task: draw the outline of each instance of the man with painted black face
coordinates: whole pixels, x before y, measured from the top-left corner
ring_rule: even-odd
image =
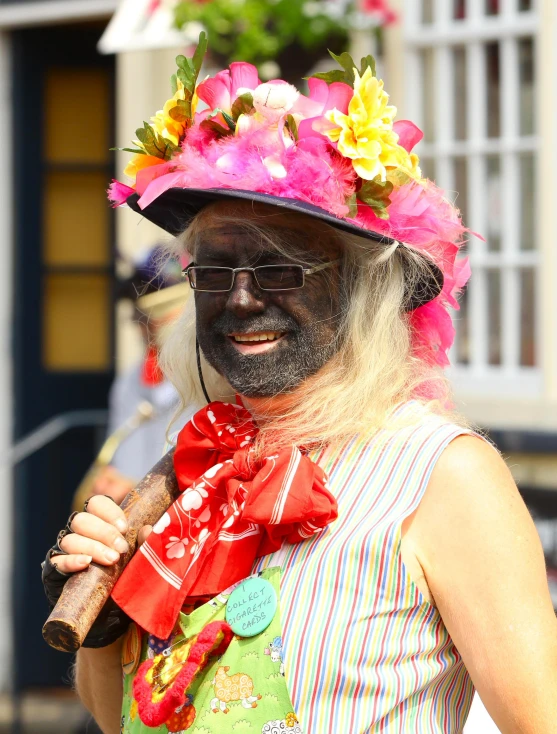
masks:
[[[254,398],[273,397],[293,390],[305,379],[318,371],[332,356],[340,344],[339,326],[341,321],[340,284],[339,275],[342,261],[340,244],[321,232],[321,244],[312,247],[311,237],[319,238],[319,227],[306,226],[306,233],[295,231],[293,239],[306,243],[306,257],[317,266],[294,265],[277,251],[263,249],[263,243],[249,236],[240,223],[236,229],[208,228],[196,248],[195,266],[188,268],[187,273],[195,288],[197,335],[202,352],[209,363],[240,394]],[[222,291],[202,290],[214,286],[210,279],[224,278],[218,286],[228,289]],[[284,229],[268,230],[279,238],[288,239]],[[212,270],[217,265],[235,269],[232,273]],[[272,222],[274,214],[267,209],[266,216]],[[303,278],[303,288],[298,287]]]
[[[509,473],[495,449],[473,433],[449,406],[449,387],[441,371],[453,333],[447,310],[469,273],[456,256],[464,229],[457,212],[420,173],[410,148],[417,137],[411,122],[397,128],[396,138],[380,137],[394,116],[369,65],[325,90],[315,79],[308,99],[283,84],[259,84],[254,71],[241,63],[224,74],[232,102],[240,88],[243,106],[234,137],[192,118],[169,168],[161,162],[160,175],[138,176],[136,192],[116,185],[111,194],[174,234],[190,264],[185,271],[193,297],[165,347],[164,366],[185,404],[198,403],[200,409],[178,436],[173,468],[183,493],[154,526],[141,532],[141,546],[115,587],[110,614],[96,623],[77,658],[76,689],[105,732],[191,731],[232,732],[246,726],[251,732],[461,732],[475,686],[502,733],[552,733],[557,713],[557,635],[539,540]],[[125,516],[108,498],[94,497],[49,555],[43,576],[51,601],[65,577],[94,561],[109,566],[127,549]],[[368,129],[381,142],[376,177],[371,154],[354,119],[379,114],[367,101],[375,94],[383,116]],[[220,87],[211,79],[197,86],[197,95],[211,106]],[[359,154],[347,144],[350,128]]]

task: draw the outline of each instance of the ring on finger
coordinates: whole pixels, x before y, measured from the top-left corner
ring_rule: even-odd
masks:
[[[117,504],[113,498],[109,495],[105,494],[101,495],[92,495],[85,500],[83,507],[83,512],[87,512],[88,510],[88,506],[91,500],[96,496],[103,496],[108,498],[114,502],[116,504]]]
[[[77,512],[73,512],[68,519],[65,527],[58,533],[57,537],[56,542],[52,549],[61,554],[68,555],[66,551],[63,550],[61,546],[61,542],[66,536],[75,533],[71,527],[72,522],[75,517],[78,513]]]

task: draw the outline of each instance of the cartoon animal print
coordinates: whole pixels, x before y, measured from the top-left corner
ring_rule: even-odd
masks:
[[[289,712],[283,720],[273,720],[266,723],[262,726],[261,734],[303,734],[303,732],[296,716],[293,712]]]
[[[272,663],[280,662],[279,673],[284,676],[285,674],[285,668],[283,658],[283,646],[282,639],[279,635],[272,640],[272,642],[265,648],[264,653],[266,655],[270,655]]]
[[[244,708],[249,709],[257,707],[257,701],[261,699],[261,695],[253,696],[253,681],[246,673],[238,673],[228,676],[229,666],[220,666],[217,671],[212,683],[215,692],[215,696],[211,701],[211,710],[216,713],[219,709],[224,713],[228,713],[229,710],[227,704],[233,701],[240,701]]]

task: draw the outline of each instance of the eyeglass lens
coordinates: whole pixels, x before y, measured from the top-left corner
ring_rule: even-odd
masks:
[[[259,287],[265,290],[284,290],[300,288],[304,285],[304,276],[303,267],[299,265],[281,265],[277,266],[259,266],[254,269],[254,275]],[[215,291],[229,291],[232,287],[234,274],[232,269],[228,268],[196,266],[188,269],[191,287],[198,290]]]

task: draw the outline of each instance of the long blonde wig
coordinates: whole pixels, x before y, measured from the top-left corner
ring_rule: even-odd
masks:
[[[338,350],[326,365],[291,392],[273,399],[258,399],[253,410],[261,430],[258,438],[259,450],[266,451],[294,443],[299,446],[338,445],[355,436],[366,437],[391,421],[396,405],[415,399],[427,403],[431,411],[462,421],[451,413],[449,384],[442,371],[413,354],[411,325],[406,308],[409,292],[424,279],[428,264],[405,245],[389,246],[341,232],[303,216],[290,213],[269,215],[269,207],[249,209],[212,205],[201,212],[176,242],[177,248],[195,258],[199,241],[209,228],[240,228],[264,245],[302,263],[315,264],[302,249],[296,231],[285,225],[295,225],[297,231],[312,235],[312,241],[326,236],[342,245],[341,283],[343,288]],[[195,304],[191,294],[182,315],[165,344],[161,357],[162,367],[179,392],[183,408],[202,407],[205,403],[197,371],[195,345]],[[222,377],[202,358],[203,375],[211,400],[232,400],[235,392]]]

